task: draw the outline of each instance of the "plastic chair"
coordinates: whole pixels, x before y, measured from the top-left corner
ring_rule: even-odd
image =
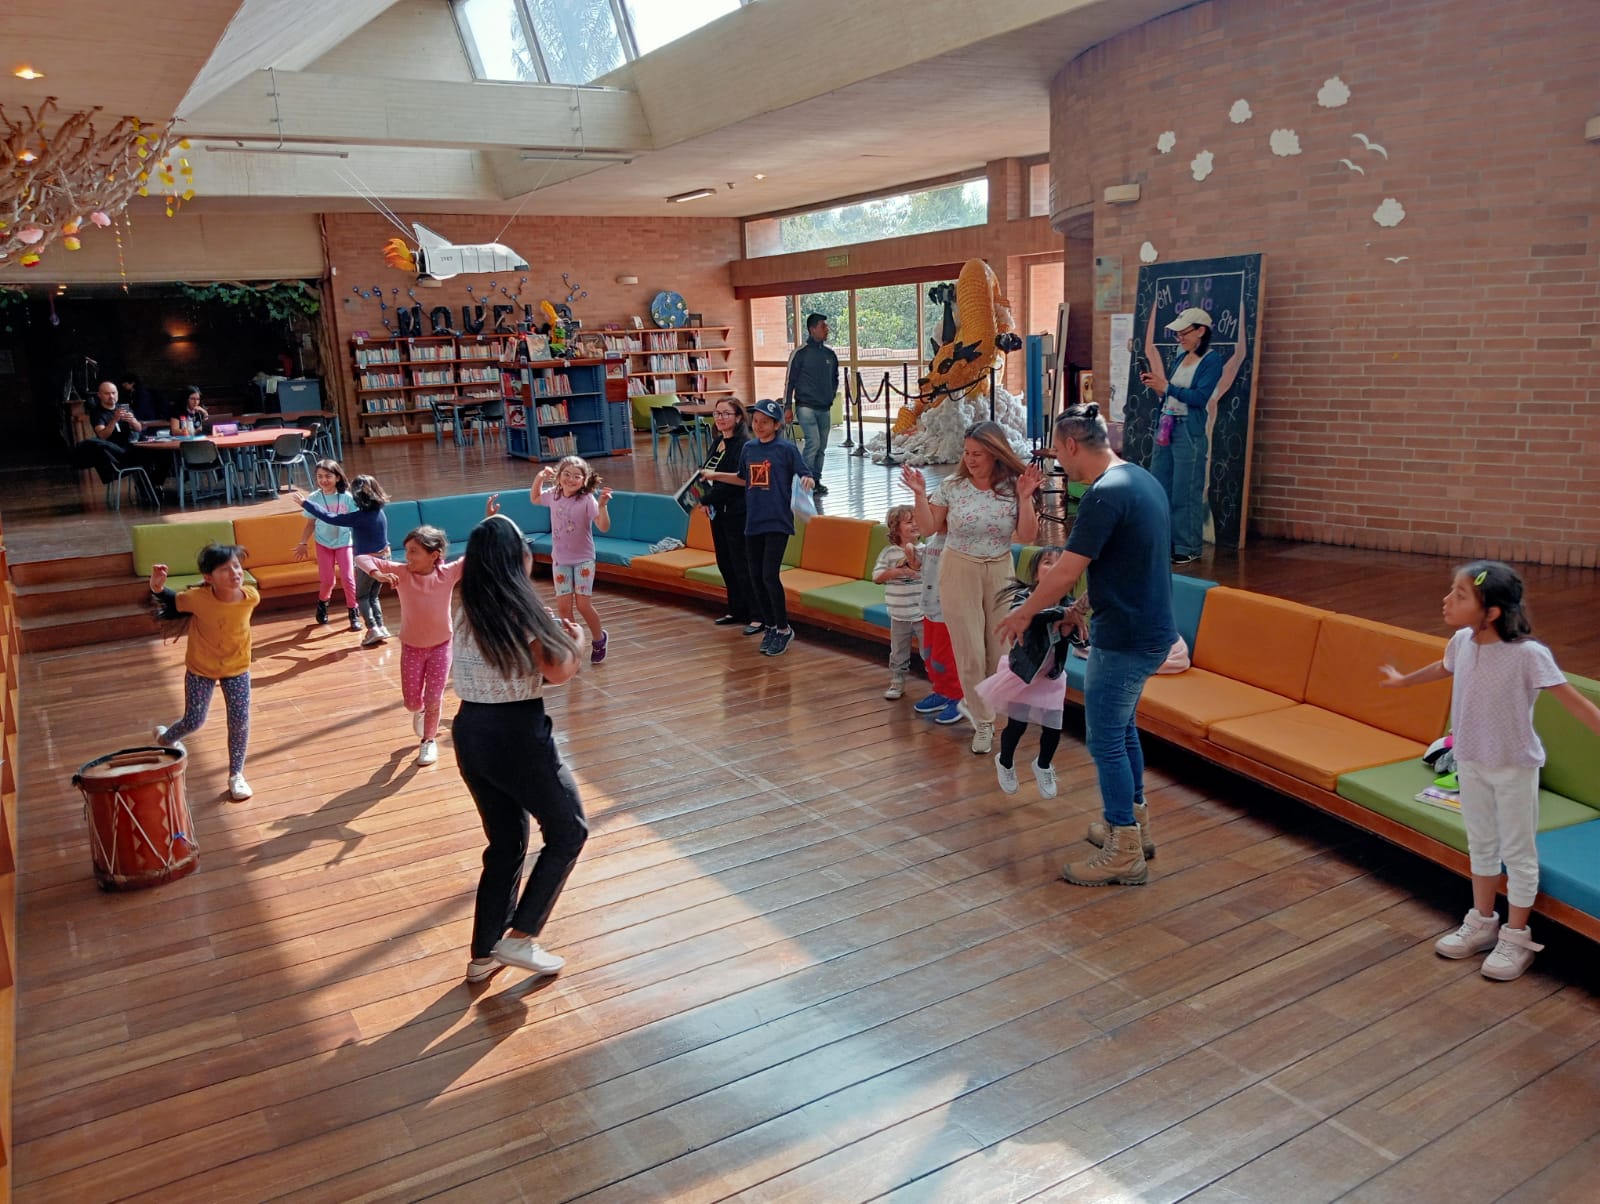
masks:
[[[179,476],[179,492],[180,506],[186,505],[185,498],[198,501],[203,497],[197,486],[201,478],[209,478],[213,489],[207,496],[214,497],[220,492],[230,505],[233,499],[233,468],[231,463],[219,450],[216,445],[207,441],[180,443]]]
[[[315,459],[338,459],[337,449],[330,423],[323,420],[315,419],[303,422],[303,427],[310,432],[307,441],[310,455]]]
[[[693,435],[680,411],[674,406],[661,406],[651,408],[652,459],[659,461],[659,436],[664,435],[669,436],[668,462],[669,468],[680,455],[687,461],[690,457]]]
[[[505,401],[501,400],[490,400],[462,414],[462,425],[465,433],[476,435],[480,442],[488,432],[492,431],[498,441],[503,439],[503,430],[506,413]]]
[[[136,491],[142,488],[144,495],[156,508],[160,509],[160,499],[146,471],[141,466],[125,464],[123,448],[104,440],[92,438],[79,441],[74,450],[74,466],[94,471],[106,488],[106,505],[110,508],[120,511],[124,481]]]
[[[113,466],[111,470],[114,476],[107,484],[107,504],[119,512],[125,480],[136,491],[142,489],[144,495],[157,510],[161,508],[160,498],[144,468],[140,466]]]
[[[297,431],[290,431],[277,437],[265,456],[258,462],[258,470],[270,474],[272,494],[278,494],[283,486],[278,474],[280,469],[288,473],[292,484],[292,471],[297,465],[305,475],[307,492],[315,490],[312,472],[313,456],[305,448],[303,435]]]

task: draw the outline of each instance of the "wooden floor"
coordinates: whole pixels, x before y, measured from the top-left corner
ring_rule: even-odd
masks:
[[[784,658],[768,660],[697,607],[607,588],[597,602],[612,632],[610,659],[552,693],[553,718],[591,814],[592,836],[545,936],[569,967],[553,981],[508,970],[478,989],[462,982],[481,835],[445,733],[439,764],[419,770],[398,687],[398,648],[360,651],[352,635],[279,613],[258,621],[249,804],[225,802],[222,715],[192,739],[188,791],[202,848],[200,873],[152,891],[112,896],[95,890],[74,769],[178,713],[182,648],[150,640],[24,657],[15,1182],[19,1200],[156,1200],[854,1200],[1591,1201],[1600,1155],[1600,1016],[1593,945],[1544,925],[1548,950],[1523,980],[1497,985],[1429,948],[1468,903],[1462,882],[1186,757],[1155,747],[1148,779],[1159,852],[1148,887],[1089,890],[1056,880],[1099,806],[1080,731],[1071,723],[1057,760],[1061,798],[999,794],[991,760],[968,753],[964,728],[939,728],[882,699],[882,651],[804,633]]]

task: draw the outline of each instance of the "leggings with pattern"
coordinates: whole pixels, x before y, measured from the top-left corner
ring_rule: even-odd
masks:
[[[186,710],[182,718],[164,733],[163,739],[170,742],[180,740],[199,729],[206,721],[214,689],[218,684],[222,688],[226,709],[230,775],[242,773],[247,751],[250,723],[249,711],[251,690],[249,672],[217,680],[186,670],[184,684]]]
[[[441,715],[443,695],[452,660],[452,643],[448,640],[436,646],[425,648],[402,643],[401,674],[404,705],[408,712],[424,711],[423,739],[436,740]]]

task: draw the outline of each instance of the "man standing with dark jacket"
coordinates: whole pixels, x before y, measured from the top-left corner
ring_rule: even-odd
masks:
[[[831,411],[839,383],[839,367],[836,353],[825,344],[829,331],[827,316],[813,312],[806,317],[808,339],[790,358],[784,396],[785,407],[792,409],[804,440],[803,454],[812,478],[816,483],[813,492],[818,497],[827,493],[821,477],[825,452],[831,428]]]

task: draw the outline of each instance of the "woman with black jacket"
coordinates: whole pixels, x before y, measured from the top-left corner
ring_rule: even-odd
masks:
[[[743,486],[718,482],[710,484],[705,501],[711,528],[717,564],[727,591],[727,611],[714,622],[723,626],[741,624],[745,635],[760,633],[764,627],[756,608],[745,544],[746,497]],[[736,398],[723,398],[714,405],[713,420],[717,432],[703,467],[710,471],[736,473],[749,432],[745,406]]]

